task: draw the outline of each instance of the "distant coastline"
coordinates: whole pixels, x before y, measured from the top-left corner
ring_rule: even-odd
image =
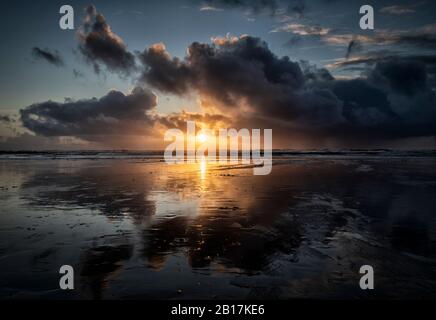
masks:
[[[140,151],[132,150],[76,150],[66,151],[54,150],[38,151],[32,150],[8,151],[0,150],[0,160],[49,159],[141,159],[158,159],[163,158],[164,150],[144,150]],[[383,149],[339,149],[335,150],[331,149],[313,150],[303,150],[273,149],[273,158],[300,157],[436,157],[436,149],[432,150],[405,150]]]

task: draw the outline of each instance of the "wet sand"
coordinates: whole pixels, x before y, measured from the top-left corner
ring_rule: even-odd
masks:
[[[432,157],[295,157],[275,159],[271,175],[254,177],[251,167],[222,167],[204,162],[192,165],[168,165],[155,159],[82,159],[0,160],[0,299],[263,299],[317,298],[326,299],[363,299],[436,298],[436,159]],[[66,263],[75,268],[75,291],[59,290],[59,267]],[[373,265],[375,272],[375,291],[364,291],[359,288],[359,267],[365,264]]]

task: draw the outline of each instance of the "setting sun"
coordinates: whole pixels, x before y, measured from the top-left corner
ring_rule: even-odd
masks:
[[[201,134],[203,133],[199,134],[198,134],[196,138],[198,142],[199,142],[203,143],[207,141],[207,137],[208,138],[206,134]]]

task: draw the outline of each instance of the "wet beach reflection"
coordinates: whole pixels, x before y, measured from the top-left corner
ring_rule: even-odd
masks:
[[[271,175],[265,176],[252,176],[252,168],[219,166],[205,162],[189,165],[167,165],[161,162],[145,162],[130,160],[80,160],[2,161],[0,165],[1,184],[0,197],[3,208],[0,218],[0,298],[49,298],[72,299],[137,298],[167,299],[178,298],[435,298],[434,281],[436,274],[436,226],[434,197],[436,189],[435,159],[431,158],[415,159],[295,159],[275,162]],[[359,266],[370,263],[377,272],[378,291],[369,294],[358,288]],[[76,290],[72,293],[58,291],[58,271],[61,264],[72,264],[76,271]]]

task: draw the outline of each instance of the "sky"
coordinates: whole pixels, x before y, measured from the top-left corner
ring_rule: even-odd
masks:
[[[2,1],[0,27],[3,44],[0,56],[0,150],[71,149],[160,149],[164,148],[163,133],[168,128],[182,128],[187,120],[195,120],[200,128],[272,128],[274,148],[402,148],[415,149],[435,147],[436,124],[436,3],[432,1],[256,0],[206,0],[107,1],[76,1],[69,3],[74,9],[74,30],[62,30],[59,26],[59,9],[66,1]],[[374,6],[375,30],[361,30],[359,26],[359,7],[365,3]]]

